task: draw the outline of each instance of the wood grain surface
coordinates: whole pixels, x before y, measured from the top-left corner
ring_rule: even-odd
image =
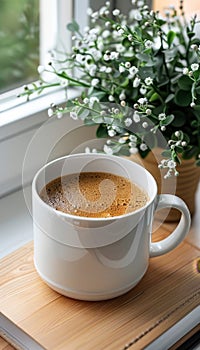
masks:
[[[200,249],[186,239],[179,247],[164,256],[150,259],[150,264],[147,272],[139,284],[129,292],[122,296],[108,301],[95,302],[77,301],[60,295],[48,287],[40,278],[35,270],[33,263],[33,244],[29,243],[1,260],[1,275],[0,308],[1,312],[37,341],[45,348],[51,350],[99,350],[103,349],[116,350],[130,349],[134,350],[143,348],[176,323],[200,303],[200,275],[197,269],[197,263],[200,257]],[[155,240],[162,238],[169,234],[175,224],[164,224],[156,231]],[[9,350],[14,349],[0,338],[0,350]]]

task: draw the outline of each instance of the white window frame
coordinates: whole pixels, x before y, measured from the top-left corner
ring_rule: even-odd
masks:
[[[60,104],[66,101],[66,92],[63,88],[59,87],[49,92],[36,97],[27,102],[25,98],[17,98],[17,96],[23,89],[16,89],[0,96],[0,162],[1,166],[0,177],[0,197],[4,196],[9,193],[16,190],[22,186],[22,169],[24,156],[27,148],[34,134],[43,123],[47,121],[47,110],[51,102]],[[46,51],[55,47],[58,42],[63,46],[63,42],[69,50],[71,46],[71,35],[66,30],[66,24],[71,21],[76,13],[76,20],[84,27],[87,23],[86,9],[88,5],[88,0],[77,0],[77,2],[72,0],[40,0],[41,26],[41,64],[45,63],[47,58]],[[63,123],[58,120],[54,120],[52,124],[52,134],[54,129],[62,131]],[[76,90],[70,89],[67,93],[67,98],[72,98],[78,94]],[[31,172],[30,179],[33,174],[40,166],[40,162],[36,160],[33,171]],[[72,128],[71,121],[64,128]]]

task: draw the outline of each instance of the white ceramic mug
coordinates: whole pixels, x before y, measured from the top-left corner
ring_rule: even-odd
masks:
[[[113,298],[126,292],[136,285],[144,275],[149,265],[149,257],[159,256],[172,250],[183,240],[190,228],[190,215],[186,204],[177,196],[165,194],[157,195],[157,185],[151,174],[139,165],[127,159],[115,156],[110,156],[102,154],[74,154],[54,160],[40,169],[33,179],[32,189],[34,236],[34,261],[36,269],[41,277],[49,286],[63,295],[82,300],[99,300]],[[145,206],[136,211],[119,216],[106,218],[94,218],[82,217],[63,213],[52,208],[41,199],[39,195],[40,191],[47,183],[56,178],[68,174],[95,171],[107,172],[126,177],[146,191],[150,199]],[[152,222],[156,209],[172,207],[178,209],[182,214],[180,222],[174,231],[165,239],[155,243],[151,243]]]

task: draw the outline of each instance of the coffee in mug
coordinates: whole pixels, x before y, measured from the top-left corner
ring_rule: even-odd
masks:
[[[83,300],[98,300],[109,299],[123,294],[131,289],[142,279],[148,268],[150,258],[166,254],[179,245],[189,231],[191,219],[189,211],[185,203],[176,196],[168,194],[157,195],[157,186],[155,180],[149,172],[139,165],[130,160],[120,157],[101,154],[73,154],[55,160],[43,166],[35,175],[32,186],[34,241],[34,263],[37,271],[43,280],[53,289],[66,296]],[[42,190],[49,185],[52,190],[52,184],[58,183],[56,179],[61,178],[61,182],[71,178],[77,185],[77,181],[73,180],[72,174],[83,174],[74,176],[85,184],[81,190],[78,181],[78,195],[83,196],[83,200],[89,199],[89,203],[102,202],[98,199],[103,197],[102,203],[109,198],[107,205],[121,197],[123,185],[117,196],[115,189],[117,181],[122,177],[126,179],[125,183],[128,187],[128,197],[131,198],[131,186],[137,185],[140,190],[144,188],[148,197],[146,203],[138,209],[121,215],[104,217],[97,217],[100,212],[94,213],[95,217],[79,216],[54,209],[43,200],[40,195]],[[167,237],[157,242],[152,242],[152,225],[154,216],[157,210],[172,207],[178,209],[181,213],[181,219],[174,231]],[[101,197],[91,184],[91,176],[95,177],[94,173],[100,176],[99,185]],[[67,198],[74,203],[74,194],[72,189],[72,197]],[[106,186],[101,188],[100,183],[105,181]],[[105,173],[110,174],[108,179],[103,177]],[[116,214],[115,210],[112,214]]]
[[[105,217],[113,217],[132,212],[144,206],[148,200],[148,196],[146,192],[127,178],[110,173],[102,172],[82,172],[59,177],[57,178],[47,184],[42,190],[40,194],[45,203],[56,209],[68,214],[87,217]]]

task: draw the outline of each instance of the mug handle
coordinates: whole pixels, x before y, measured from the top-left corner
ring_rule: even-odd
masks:
[[[159,256],[167,253],[173,249],[178,246],[188,233],[190,228],[191,222],[191,218],[189,210],[187,206],[184,201],[180,198],[174,195],[166,194],[162,194],[157,196],[158,200],[157,204],[156,211],[165,208],[175,208],[180,211],[182,215],[177,227],[175,229],[168,237],[158,242],[150,242],[150,257]]]

